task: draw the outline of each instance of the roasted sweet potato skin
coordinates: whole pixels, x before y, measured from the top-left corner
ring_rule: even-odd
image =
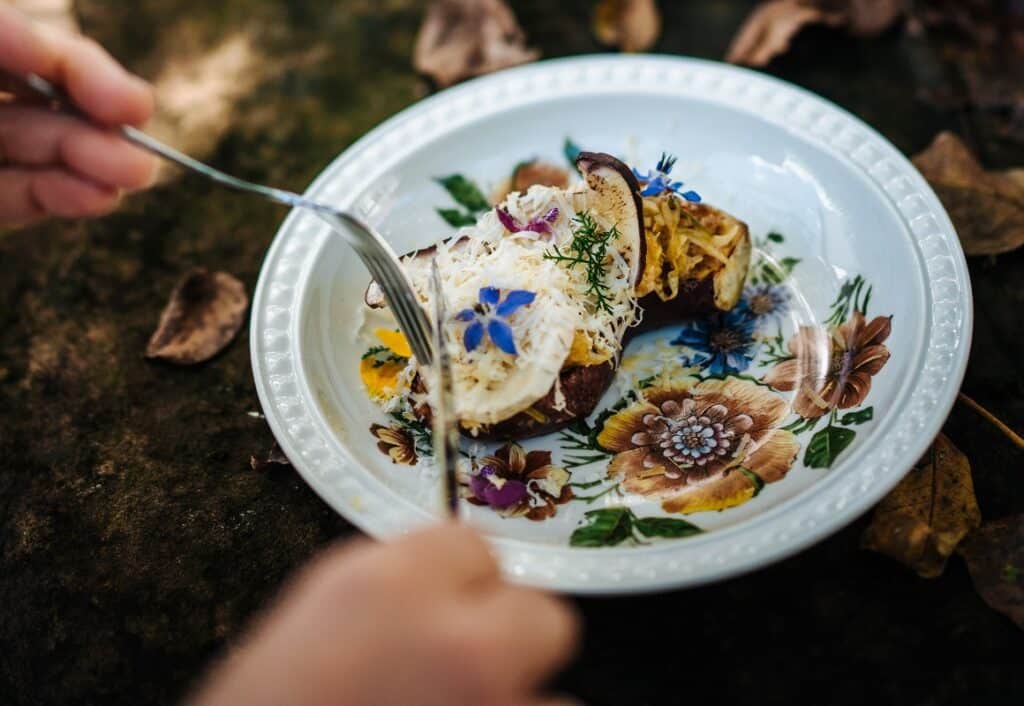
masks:
[[[637,335],[694,317],[731,309],[738,301],[749,264],[751,244],[747,226],[723,211],[704,204],[689,203],[677,197],[669,196],[676,199],[671,210],[713,236],[730,230],[739,236],[732,242],[727,264],[712,271],[704,271],[696,276],[692,268],[677,273],[671,283],[644,294],[638,302],[643,313],[640,324],[626,330],[623,347]],[[530,408],[498,423],[459,430],[467,437],[483,441],[499,441],[528,438],[551,433],[591,414],[614,379],[617,359],[595,365],[571,365],[561,371],[558,384]],[[665,251],[663,244],[653,249],[650,237],[656,245],[658,236],[647,230],[644,220],[643,200],[635,177],[625,165],[609,155],[583,152],[576,164],[593,189],[597,188],[596,171],[601,168],[611,169],[625,181],[639,218],[638,269],[635,285],[641,291],[641,279],[648,264],[654,273],[667,273],[670,266],[655,259],[647,263],[652,251],[660,257]],[[414,411],[421,421],[430,422],[430,409],[425,403]],[[435,248],[427,248],[413,253],[418,256],[429,256]],[[422,381],[417,377],[412,384],[415,391],[423,391]],[[556,386],[564,403],[561,410],[556,405]],[[367,304],[373,306],[368,295]]]
[[[675,202],[675,211],[684,213],[712,233],[719,233],[729,229],[737,234],[726,265],[714,271],[703,273],[695,277],[685,272],[678,278],[676,295],[666,300],[658,292],[659,286],[640,297],[638,303],[643,313],[641,322],[627,331],[623,344],[638,335],[689,318],[730,310],[738,303],[749,266],[752,247],[748,228],[745,223],[714,207],[704,204],[689,203],[669,195]],[[644,236],[649,239],[658,237],[648,230]],[[671,265],[661,263],[666,269]]]
[[[478,428],[475,436],[463,429],[465,435],[481,441],[494,441],[527,438],[547,434],[565,427],[578,419],[587,417],[592,413],[613,379],[615,370],[610,361],[599,365],[572,367],[561,370],[559,383],[565,403],[564,410],[556,407],[554,387],[548,394],[533,405],[532,410],[537,416],[522,412],[499,423]]]

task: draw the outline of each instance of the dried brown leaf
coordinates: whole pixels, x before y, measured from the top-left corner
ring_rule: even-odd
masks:
[[[1024,630],[1024,515],[1017,515],[986,523],[971,534],[958,551],[965,559],[975,588],[988,605],[1012,619],[1020,628]]]
[[[731,63],[760,67],[766,66],[772,59],[788,50],[792,39],[800,30],[809,25],[820,24],[836,26],[843,22],[843,14],[826,11],[816,6],[806,4],[797,0],[771,0],[760,5],[747,17],[727,51],[726,60]]]
[[[1012,251],[1024,244],[1024,170],[986,171],[963,142],[955,134],[944,132],[938,135],[929,147],[913,158],[914,164],[935,190],[955,225],[964,251],[969,255],[992,255]]]
[[[253,455],[250,456],[250,465],[253,470],[261,472],[268,472],[291,467],[291,463],[278,444],[275,442],[268,452],[260,457]]]
[[[964,537],[982,521],[975,497],[969,462],[947,437],[940,434],[926,454],[908,474],[877,506],[870,524],[862,536],[862,546],[886,555],[904,564],[926,578],[933,578],[942,574],[947,560]]]
[[[857,36],[874,36],[886,30],[902,18],[906,10],[905,0],[770,0],[759,5],[747,18],[728,49],[726,60],[733,63],[762,67],[789,49],[793,37],[805,27],[818,24],[842,28]]]
[[[593,30],[596,37],[603,44],[616,47],[625,52],[641,52],[649,49],[656,43],[661,31],[661,16],[655,0],[601,0],[594,13]]]
[[[208,360],[225,348],[239,331],[244,321],[248,300],[244,285],[236,278],[224,272],[209,273],[205,268],[196,268],[187,273],[178,283],[161,315],[159,323],[147,346],[146,357],[159,359],[181,365],[195,364]]]
[[[461,80],[536,60],[540,55],[538,51],[526,48],[524,34],[510,8],[501,0],[435,0],[428,9],[415,44],[413,62],[416,70],[431,77],[441,86],[448,86]]]

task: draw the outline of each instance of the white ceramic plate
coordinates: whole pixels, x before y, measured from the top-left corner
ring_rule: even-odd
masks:
[[[482,78],[424,100],[387,121],[337,157],[307,193],[368,215],[401,252],[428,244],[452,231],[435,210],[455,204],[435,178],[459,172],[488,190],[527,157],[562,163],[566,137],[586,149],[614,153],[643,170],[653,167],[662,150],[680,156],[673,175],[749,225],[759,250],[752,278],[784,306],[772,316],[770,298],[758,300],[763,315],[680,323],[629,344],[620,377],[597,411],[638,390],[642,379],[659,372],[686,387],[673,400],[716,419],[748,441],[730,468],[709,464],[652,480],[644,471],[664,459],[627,441],[608,456],[591,447],[582,453],[596,460],[571,470],[575,499],[554,505],[549,519],[505,518],[491,508],[467,505],[469,520],[488,533],[509,577],[522,582],[581,594],[643,591],[703,583],[750,570],[794,553],[851,521],[883,496],[921,455],[944,421],[964,374],[971,332],[971,296],[964,259],[951,223],[933,192],[905,158],[871,128],[827,101],[778,80],[730,66],[676,57],[583,57],[541,63]],[[367,397],[359,375],[360,356],[374,342],[362,336],[362,291],[369,277],[355,256],[315,218],[293,212],[281,227],[264,265],[252,306],[252,362],[262,407],[279,443],[307,482],[336,510],[372,535],[386,537],[405,532],[440,513],[439,484],[428,457],[415,466],[396,464],[378,449],[369,425],[390,421]],[[793,381],[794,349],[807,359],[818,349],[790,342],[812,339],[820,331],[822,379]],[[568,466],[574,453],[567,438],[553,435],[523,443],[527,448],[551,451],[553,465]],[[635,401],[615,423],[632,434],[649,431]],[[713,362],[716,329],[741,341],[733,356]],[[834,388],[839,409],[814,412]],[[672,344],[682,330],[692,345]]]

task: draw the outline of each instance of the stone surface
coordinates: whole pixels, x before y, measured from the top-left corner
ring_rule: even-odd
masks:
[[[245,330],[226,352],[203,366],[184,370],[143,360],[143,351],[168,293],[181,274],[195,265],[232,272],[252,291],[265,250],[284,212],[186,177],[129,200],[118,214],[92,223],[61,223],[0,235],[0,668],[0,704],[172,704],[297,566],[323,545],[353,532],[290,471],[253,472],[248,459],[269,449],[273,436],[258,416]],[[858,549],[862,520],[799,556],[749,576],[697,590],[644,597],[579,601],[588,625],[583,654],[557,684],[595,706],[690,703],[704,694],[731,704],[1019,704],[1024,698],[1024,635],[978,598],[958,557],[938,581],[921,580],[894,562]],[[183,51],[199,55],[242,33],[257,53],[262,79],[213,117],[219,139],[204,147],[212,161],[246,177],[300,189],[339,151],[381,120],[426,94],[429,86],[411,72],[409,55],[424,3],[405,0],[296,1],[77,0],[79,24],[130,66],[154,79]],[[914,98],[920,83],[933,74],[936,49],[893,33],[861,43],[823,29],[805,32],[771,72],[824,95],[869,121],[909,155],[925,147],[938,129],[970,127],[983,161],[992,167],[1024,165],[1024,147],[1003,140],[981,116],[941,114]],[[1017,429],[1024,427],[1024,339],[1020,338],[1024,252],[970,262],[977,305],[974,351],[964,390]],[[1024,510],[1022,455],[970,411],[957,407],[945,431],[971,460],[982,515],[991,519]],[[751,2],[664,2],[665,31],[655,51],[720,58]],[[550,56],[598,51],[588,29],[590,1],[512,2],[531,42]]]

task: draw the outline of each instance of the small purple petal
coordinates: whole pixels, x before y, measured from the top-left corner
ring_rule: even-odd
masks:
[[[483,477],[478,475],[470,476],[469,483],[469,487],[474,496],[479,500],[486,502],[485,490],[490,483]]]
[[[700,195],[694,191],[690,190],[680,195],[688,201],[698,203],[702,200]]]
[[[478,296],[480,303],[489,306],[496,306],[500,299],[500,289],[493,287],[484,287],[479,290]]]
[[[476,320],[467,327],[464,333],[464,345],[467,352],[472,352],[479,346],[483,338],[484,332],[484,326],[481,321]]]
[[[506,318],[522,307],[528,305],[534,301],[536,297],[536,293],[525,290],[512,290],[498,306],[495,313],[500,317]]]
[[[459,321],[466,322],[471,321],[476,318],[477,314],[473,309],[467,309],[469,308],[463,310],[456,314],[455,319]]]
[[[502,225],[511,233],[516,233],[524,229],[513,216],[505,209],[500,207],[496,207],[495,211],[498,218]]]
[[[554,223],[558,218],[560,213],[559,208],[555,207],[551,209],[543,216],[543,220],[549,223]]]
[[[507,323],[500,319],[495,318],[488,321],[488,333],[491,339],[499,349],[508,354],[517,356],[517,352],[514,340],[514,334],[511,328]]]
[[[486,481],[488,487],[483,489],[483,500],[489,504],[493,509],[506,509],[522,502],[527,498],[528,493],[526,485],[520,481],[514,480],[507,480],[500,488]]]
[[[549,223],[541,219],[532,219],[522,230],[536,233],[549,234],[551,233],[551,227]]]

